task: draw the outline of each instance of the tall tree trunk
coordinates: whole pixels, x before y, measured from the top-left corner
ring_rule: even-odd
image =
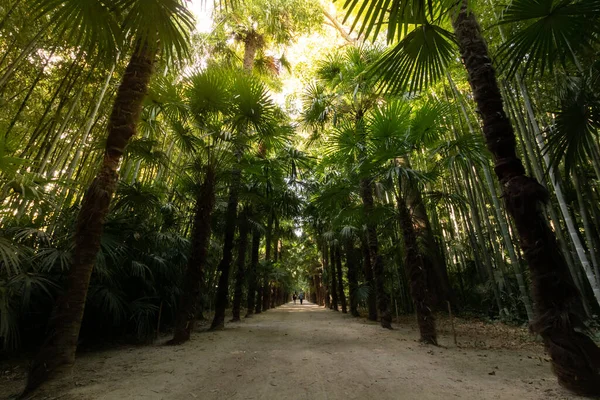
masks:
[[[329,254],[328,247],[324,239],[322,246],[323,268],[323,272],[322,277],[323,289],[324,305],[326,308],[330,308],[331,303],[328,279],[328,274],[330,273],[329,260]]]
[[[264,42],[264,38],[258,33],[252,29],[246,35],[243,40],[244,41],[244,45],[243,66],[244,70],[250,73],[252,72],[257,51],[263,46]]]
[[[366,232],[361,234],[361,246],[363,258],[363,269],[366,281],[369,287],[367,302],[368,314],[368,319],[372,321],[377,321],[377,305],[375,291],[375,286],[373,277],[373,273],[371,265],[371,259],[368,244],[367,236]]]
[[[266,264],[270,267],[271,261],[271,255],[273,232],[274,219],[275,219],[274,211],[271,208],[269,215],[267,223],[267,227],[265,237],[265,260]],[[264,276],[262,292],[263,294],[262,311],[267,311],[270,307],[270,285],[268,273]]]
[[[246,318],[250,317],[254,312],[256,298],[257,282],[257,268],[259,260],[260,238],[260,233],[256,228],[253,232],[252,240],[251,255],[251,262],[250,267],[248,271],[248,286],[247,307],[247,311]]]
[[[256,301],[255,310],[255,314],[259,314],[262,312],[263,296],[263,286],[261,282],[257,279],[258,286],[257,288]]]
[[[309,295],[310,301],[314,304],[319,304],[318,293],[317,281],[316,276],[315,277],[314,275],[310,277],[311,286],[310,297]]]
[[[271,308],[275,308],[278,294],[278,287],[273,285],[275,285],[275,283],[271,286],[270,307]]]
[[[343,286],[342,261],[340,246],[336,244],[335,248],[336,262],[337,277],[338,289],[338,295],[343,313],[347,313],[347,304]]]
[[[379,312],[380,323],[383,328],[391,329],[391,319],[390,299],[388,295],[385,291],[384,282],[384,263],[382,258],[379,254],[379,249],[376,226],[370,220],[374,206],[372,182],[368,179],[361,179],[361,195],[367,223],[367,238],[369,251],[375,284],[375,290],[377,303],[377,307]]]
[[[356,292],[358,288],[357,270],[357,266],[355,262],[355,254],[354,241],[351,237],[345,241],[345,250],[347,270],[347,277],[349,289],[350,312],[352,316],[356,317],[359,316],[358,309],[358,304],[356,296]]]
[[[263,312],[268,310],[270,307],[271,291],[270,280],[267,276],[264,278],[263,285],[263,301],[262,308]]]
[[[435,321],[432,311],[430,295],[428,291],[427,278],[427,274],[426,263],[419,248],[413,220],[405,200],[400,193],[398,197],[398,207],[399,215],[404,241],[404,263],[410,284],[410,290],[415,307],[420,334],[421,341],[431,344],[437,345]]]
[[[142,111],[142,104],[152,75],[157,53],[148,49],[155,47],[138,46],[127,66],[115,99],[109,122],[107,139],[102,166],[84,196],[77,221],[73,254],[73,263],[70,269],[66,291],[58,297],[49,325],[49,337],[34,358],[30,367],[25,393],[29,393],[54,375],[63,372],[73,365],[90,279],[100,246],[104,222],[109,210],[109,206],[116,187],[118,166],[126,146],[131,138],[136,132],[136,126]]]
[[[431,293],[432,302],[440,309],[446,309],[446,302],[455,303],[454,295],[451,288],[446,266],[444,259],[441,254],[441,251],[436,241],[431,228],[431,224],[418,186],[412,182],[403,182],[404,194],[404,198],[411,213],[414,230],[418,243],[422,243],[419,249],[426,271],[431,272],[428,278],[430,287],[435,290],[435,293]],[[403,163],[407,168],[411,168],[409,159],[407,157],[403,159]]]
[[[229,191],[229,196],[225,219],[225,229],[223,251],[223,256],[218,266],[218,270],[220,273],[215,302],[215,314],[211,326],[211,330],[220,329],[224,328],[225,311],[228,303],[229,285],[229,274],[233,257],[233,252],[236,224],[239,193],[241,182],[241,171],[237,169],[233,171]]]
[[[245,272],[246,264],[246,255],[248,240],[249,227],[247,210],[246,210],[241,213],[238,227],[239,227],[238,253],[236,262],[237,268],[234,295],[232,313],[233,311],[233,317],[232,322],[240,321],[240,311],[242,299],[244,282],[246,274]]]
[[[204,181],[197,194],[196,205],[191,238],[191,253],[183,284],[183,288],[175,321],[174,337],[167,344],[177,345],[188,341],[193,330],[197,315],[197,307],[199,303],[202,287],[204,283],[204,271],[207,258],[211,232],[211,217],[215,203],[216,176],[214,168],[208,167]]]
[[[553,368],[560,384],[579,394],[600,396],[600,349],[585,333],[585,326],[572,312],[572,307],[579,295],[555,237],[541,211],[541,205],[548,200],[548,193],[536,180],[525,175],[525,170],[521,161],[516,155],[516,143],[513,128],[505,113],[492,62],[478,23],[473,13],[469,11],[467,1],[463,0],[460,11],[452,21],[477,106],[483,122],[483,130],[487,146],[494,158],[496,174],[501,184],[507,208],[513,219],[520,238],[520,242],[531,272],[536,319],[531,329],[542,336],[547,350],[552,358]]]
[[[329,248],[330,264],[330,281],[331,295],[332,299],[330,308],[336,311],[340,311],[338,306],[339,302],[338,293],[338,287],[336,269],[336,264],[335,245],[332,244]]]

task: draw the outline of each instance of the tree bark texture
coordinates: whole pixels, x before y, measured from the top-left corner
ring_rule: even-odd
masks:
[[[246,266],[246,254],[247,250],[249,227],[248,218],[248,214],[245,210],[241,215],[239,219],[238,230],[239,228],[238,251],[236,265],[237,266],[235,286],[232,311],[233,315],[232,322],[240,321],[240,311],[242,299],[244,282],[246,274],[245,272]]]
[[[270,309],[271,299],[271,290],[270,279],[266,276],[264,280],[263,293],[263,311],[266,311]]]
[[[345,250],[347,270],[347,276],[349,291],[350,312],[352,316],[357,317],[359,316],[358,309],[358,302],[356,296],[356,292],[358,288],[357,270],[357,266],[355,262],[355,255],[354,240],[351,238],[345,241]]]
[[[310,277],[310,279],[311,291],[309,296],[310,300],[313,304],[319,304],[318,298],[318,294],[317,281],[315,276],[314,275]]]
[[[439,309],[447,309],[447,301],[456,304],[450,283],[444,258],[433,234],[430,221],[419,188],[416,184],[405,179],[403,179],[404,198],[412,216],[412,221],[422,259],[427,271],[431,271],[428,276],[428,282],[432,303]],[[407,157],[403,160],[406,167],[412,168]]]
[[[398,207],[400,223],[402,230],[404,242],[404,262],[410,285],[410,291],[415,307],[420,334],[420,340],[425,343],[437,345],[437,340],[435,322],[434,316],[432,312],[431,299],[428,286],[426,263],[418,246],[417,237],[414,227],[414,222],[403,196],[398,196]]]
[[[218,266],[218,270],[220,273],[215,302],[215,314],[210,329],[220,329],[224,328],[225,311],[228,303],[229,281],[229,274],[231,267],[233,256],[234,239],[236,227],[237,210],[241,180],[241,171],[237,169],[232,172],[232,177],[230,185],[228,203],[226,213],[225,229],[223,251],[223,256]]]
[[[244,45],[243,66],[244,70],[250,73],[252,72],[257,51],[264,45],[264,38],[260,34],[253,30],[249,30],[245,35],[243,39]]]
[[[257,288],[256,301],[255,310],[255,314],[259,314],[262,312],[263,286],[261,282],[257,279],[257,284],[258,282]]]
[[[268,217],[266,234],[265,235],[265,261],[270,267],[271,260],[271,256],[273,232],[274,218],[275,218],[273,209],[271,210]],[[270,307],[270,282],[267,271],[267,274],[264,276],[262,293],[263,293],[262,311],[267,311]]]
[[[322,244],[323,260],[323,271],[322,278],[323,288],[324,304],[326,308],[331,308],[331,302],[328,279],[330,271],[329,262],[329,253],[327,244],[325,242]]]
[[[531,274],[536,318],[531,330],[542,336],[546,348],[552,359],[553,368],[560,384],[578,394],[600,396],[600,349],[585,333],[585,327],[578,317],[573,314],[572,308],[579,295],[555,236],[541,211],[541,205],[549,199],[546,190],[534,179],[525,175],[525,170],[521,161],[516,155],[514,130],[504,111],[503,101],[486,44],[474,14],[467,9],[467,2],[463,1],[461,9],[452,22],[473,93],[483,124],[483,130],[487,147],[494,157],[495,172],[501,184],[507,209],[514,221]]]
[[[391,329],[391,316],[390,299],[388,295],[385,291],[384,282],[384,263],[382,258],[379,254],[379,250],[376,226],[370,220],[370,216],[374,207],[373,190],[370,179],[361,179],[361,195],[367,223],[367,237],[369,252],[375,285],[376,298],[379,315],[380,323],[383,328]]]
[[[329,262],[330,268],[330,277],[331,299],[331,303],[330,308],[336,311],[339,311],[338,303],[339,305],[338,289],[336,269],[335,250],[334,244],[329,247],[330,264]]]
[[[375,291],[375,286],[373,277],[373,273],[371,265],[371,259],[369,250],[367,236],[365,232],[361,236],[361,245],[363,260],[363,270],[369,289],[367,301],[368,315],[368,319],[372,321],[377,321],[377,305]]]
[[[255,229],[252,235],[251,262],[248,272],[248,286],[247,307],[247,311],[246,318],[250,317],[254,312],[256,298],[257,282],[257,268],[259,260],[260,238],[260,233]]]
[[[191,240],[191,253],[186,272],[175,322],[174,336],[167,344],[177,345],[188,341],[195,324],[202,286],[204,282],[204,273],[211,233],[211,217],[215,203],[216,178],[214,169],[208,168],[204,181],[197,194],[196,205]]]
[[[340,246],[336,244],[335,249],[336,266],[337,276],[337,280],[338,298],[340,302],[342,310],[342,313],[347,313],[347,304],[345,296],[343,284],[342,263],[342,259],[341,255]]]
[[[28,380],[24,393],[29,393],[38,387],[48,379],[69,369],[73,365],[91,276],[100,247],[104,222],[109,210],[111,200],[116,188],[118,167],[124,151],[131,137],[136,134],[136,126],[141,114],[143,101],[152,75],[157,53],[147,46],[138,46],[129,61],[116,95],[108,125],[108,134],[102,166],[84,196],[77,221],[75,235],[75,246],[73,252],[73,263],[69,272],[67,290],[57,298],[49,325],[48,338],[34,358],[29,369]]]

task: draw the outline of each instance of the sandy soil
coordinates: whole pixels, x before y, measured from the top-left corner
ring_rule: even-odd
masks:
[[[393,331],[384,330],[375,324],[305,303],[301,306],[288,304],[236,324],[227,324],[226,330],[215,332],[199,332],[193,335],[191,342],[179,347],[156,346],[119,348],[114,350],[84,354],[79,357],[72,377],[64,381],[50,393],[35,396],[40,399],[245,399],[419,399],[575,399],[558,386],[550,370],[550,364],[538,345],[505,348],[465,345],[456,348],[450,335],[442,334],[440,348],[418,344],[414,324],[396,325]],[[449,331],[446,321],[440,321],[441,332]]]

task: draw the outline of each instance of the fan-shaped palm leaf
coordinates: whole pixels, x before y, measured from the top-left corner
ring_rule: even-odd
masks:
[[[513,0],[507,7],[504,12],[500,23],[511,23],[516,25],[517,29],[500,48],[500,57],[501,65],[507,69],[508,75],[512,76],[521,68],[527,73],[533,74],[538,73],[542,74],[547,70],[552,72],[558,63],[566,68],[568,63],[578,64],[578,53],[583,50],[590,49],[593,43],[597,43],[599,38],[594,34],[600,30],[600,0]]]
[[[190,41],[189,34],[194,27],[194,19],[192,14],[180,0],[120,0],[126,12],[122,25],[123,31],[141,45],[151,48],[160,45],[165,52],[168,59],[185,58],[188,54],[188,49]]]
[[[455,40],[453,34],[437,25],[424,24],[415,28],[399,42],[386,51],[382,56],[370,69],[370,73],[378,78],[387,92],[397,94],[408,90],[412,92],[419,91],[437,81],[443,74],[447,65],[455,58]]]
[[[117,0],[110,2],[99,0],[34,0],[33,9],[38,18],[47,18],[52,28],[53,36],[58,37],[66,37],[68,42],[75,46],[81,46],[93,55],[96,50],[110,58],[116,57],[118,47],[123,41],[123,32],[116,17],[126,5],[124,0]]]

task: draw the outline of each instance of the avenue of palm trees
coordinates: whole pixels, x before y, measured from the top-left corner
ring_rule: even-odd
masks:
[[[450,313],[528,327],[543,342],[559,384],[575,394],[600,397],[600,205],[600,43],[600,0],[345,0],[332,3],[303,0],[241,0],[211,3],[176,0],[3,0],[0,11],[0,355],[32,354],[25,395],[65,376],[73,368],[79,344],[134,342],[148,344],[168,332],[167,345],[180,346],[203,337],[193,335],[198,320],[211,316],[210,330],[220,330],[288,302],[293,291],[303,291],[312,303],[389,327],[395,315],[415,314],[422,343],[437,346],[436,315]],[[211,27],[198,25],[192,9],[210,15]]]

